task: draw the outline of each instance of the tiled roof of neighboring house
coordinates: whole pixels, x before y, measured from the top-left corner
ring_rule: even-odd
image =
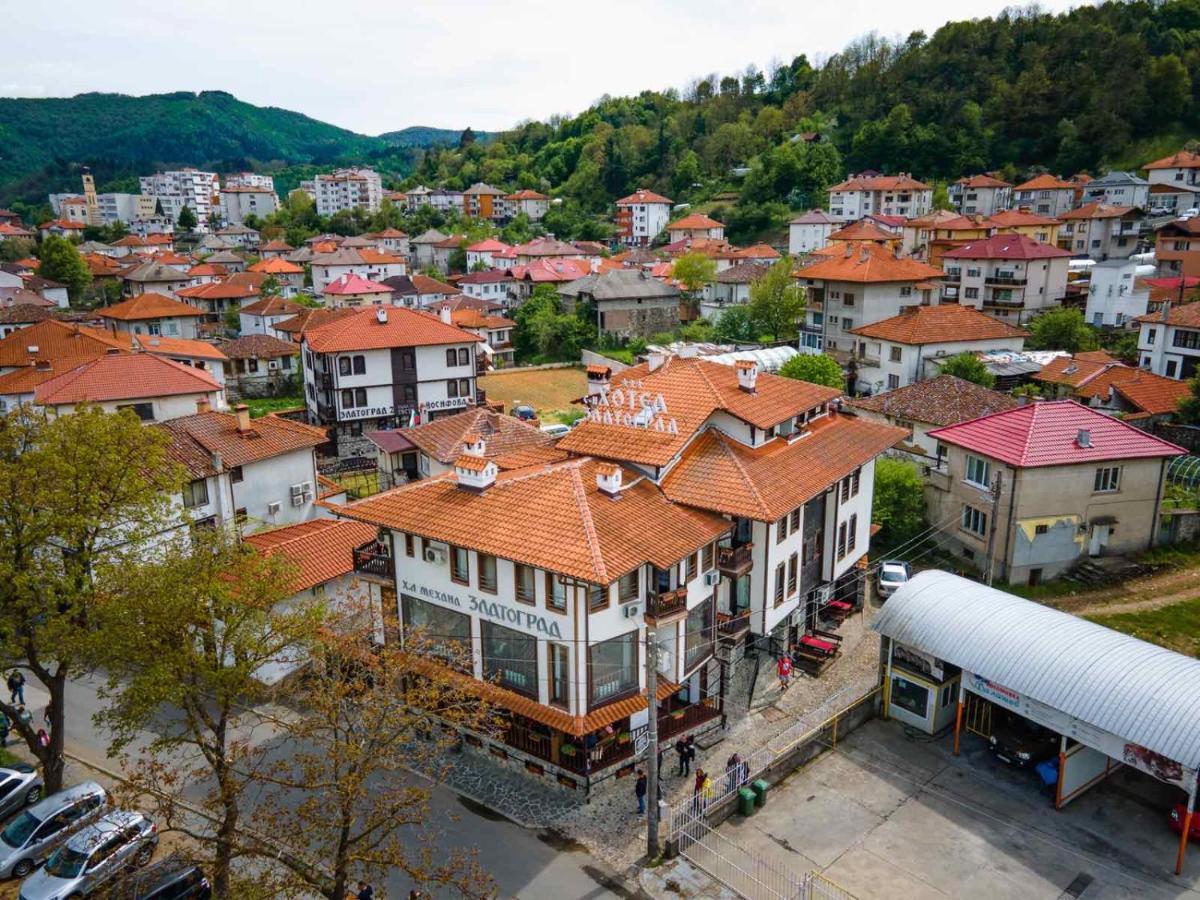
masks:
[[[452,464],[464,451],[466,435],[477,434],[485,440],[485,458],[495,458],[531,447],[554,446],[555,439],[513,416],[505,415],[483,408],[474,408],[412,427],[399,429],[395,432],[443,464]]]
[[[297,315],[309,308],[280,296],[265,296],[256,301],[241,307],[240,314],[255,315],[267,317],[272,316],[292,316]]]
[[[0,222],[0,236],[11,237],[31,237],[33,232],[23,228],[4,222]]]
[[[956,221],[962,217],[957,213],[950,210],[935,209],[923,215],[905,220],[905,226],[910,228],[929,229],[934,229],[942,227],[943,223]]]
[[[408,236],[406,232],[392,227],[388,227],[380,231],[372,233],[371,236],[377,239],[394,239],[407,238]]]
[[[17,289],[11,293],[6,293],[0,303],[0,307],[5,308],[16,306],[33,306],[49,310],[58,308],[58,303],[23,287]]]
[[[1191,393],[1187,382],[1160,376],[1120,362],[1104,354],[1098,358],[1088,359],[1085,354],[1078,354],[1074,357],[1059,357],[1050,361],[1034,377],[1040,381],[1070,386],[1077,397],[1085,400],[1098,399],[1109,402],[1114,391],[1120,394],[1143,415],[1161,415],[1175,412],[1180,401]]]
[[[410,243],[416,245],[433,245],[445,240],[447,236],[436,229],[431,228],[416,237],[412,238]]]
[[[292,342],[285,341],[269,335],[261,334],[252,334],[243,336],[231,341],[221,344],[221,349],[230,359],[269,358],[297,355],[299,351],[298,345]]]
[[[1050,190],[1073,189],[1077,186],[1050,174],[1042,174],[1015,186],[1015,191]]]
[[[556,257],[578,257],[582,254],[578,248],[571,244],[550,237],[539,237],[523,244],[517,245],[514,249],[517,255],[535,258]]]
[[[1117,460],[1181,455],[1187,451],[1108,415],[1088,408],[1072,400],[1038,402],[929,432],[931,437],[1002,461],[1017,468],[1078,464]],[[1086,432],[1088,446],[1081,446],[1078,439],[1081,432]]]
[[[591,267],[587,260],[566,258],[553,259],[542,258],[533,260],[529,265],[515,266],[509,270],[515,279],[537,283],[565,283],[574,281],[590,273]]]
[[[472,272],[462,276],[457,282],[460,286],[464,284],[478,284],[497,283],[514,280],[510,272],[506,270],[481,270],[483,271]]]
[[[49,311],[42,305],[29,303],[18,303],[12,305],[0,307],[0,324],[19,324],[36,323],[51,318]]]
[[[1058,258],[1070,258],[1070,252],[1054,246],[1040,242],[1024,234],[997,234],[988,238],[971,241],[944,253],[942,258],[951,259],[976,259],[1029,260]]]
[[[1061,224],[1057,219],[1019,210],[1010,209],[997,212],[988,217],[985,221],[994,227],[1002,229],[1029,226],[1037,226],[1044,225],[1049,226]]]
[[[679,290],[650,276],[642,270],[630,269],[617,270],[587,275],[560,288],[560,293],[574,297],[587,295],[598,301],[628,299],[675,298],[679,296]]]
[[[466,242],[466,236],[459,234],[453,234],[434,244],[433,247],[439,249],[453,250],[460,249]]]
[[[524,468],[531,466],[546,465],[563,461],[568,458],[568,454],[552,444],[544,445],[531,445],[507,452],[496,457],[494,461],[501,471]]]
[[[129,333],[112,333],[102,329],[62,322],[51,317],[26,328],[21,329],[0,340],[0,367],[6,368],[32,365],[36,360],[87,360],[113,349],[127,352],[133,347]]]
[[[686,359],[671,357],[653,373],[645,363],[624,371],[612,381],[614,391],[627,381],[642,381],[641,390],[662,395],[669,411],[663,417],[675,420],[678,434],[633,426],[584,421],[559,440],[559,447],[570,452],[654,465],[664,465],[676,455],[714,412],[723,411],[757,427],[769,428],[789,418],[814,409],[840,396],[840,390],[763,373],[758,376],[754,394],[741,390],[734,367],[705,361],[699,358]]]
[[[469,187],[464,191],[464,195],[477,195],[504,196],[505,192],[483,182],[476,182]]]
[[[462,294],[456,294],[429,303],[424,309],[429,312],[438,313],[444,308],[448,308],[452,312],[459,310],[468,309],[476,310],[483,313],[502,311],[505,306],[495,301],[472,297]]]
[[[390,265],[403,264],[404,260],[402,258],[391,253],[379,250],[373,247],[364,247],[357,251],[362,259],[363,263],[370,265]]]
[[[1028,336],[1028,331],[1001,321],[970,307],[957,304],[943,304],[935,306],[909,306],[896,316],[853,329],[852,334],[898,343],[917,345],[941,343],[985,341]]]
[[[247,271],[273,275],[290,274],[303,274],[303,267],[277,256],[261,260],[248,267]]]
[[[207,341],[164,336],[134,335],[133,340],[136,347],[155,355],[169,357],[180,357],[223,361],[227,358],[220,348]]]
[[[1142,168],[1146,170],[1177,168],[1193,169],[1200,168],[1200,153],[1187,150],[1181,150],[1174,154],[1145,164]]]
[[[1165,324],[1180,327],[1200,329],[1200,302],[1192,302],[1181,306],[1172,305],[1168,311]],[[1157,312],[1137,317],[1136,321],[1153,324],[1158,323],[1164,323],[1162,312]]]
[[[549,466],[500,473],[493,485],[481,494],[460,490],[454,478],[445,476],[419,481],[340,508],[340,515],[477,550],[605,586],[646,562],[665,569],[728,531],[729,521],[714,514],[683,508],[667,500],[655,484],[630,472],[618,503],[599,491],[596,484],[596,461],[578,458]]]
[[[474,308],[465,308],[452,312],[452,324],[461,328],[474,329],[506,329],[516,327],[516,321],[497,315],[489,315]]]
[[[1190,237],[1200,235],[1200,222],[1195,216],[1187,219],[1176,219],[1168,222],[1156,229],[1156,233],[1172,235],[1177,234]]]
[[[956,217],[944,219],[933,226],[934,230],[951,232],[960,231],[988,231],[990,227],[986,219],[981,216],[972,216],[962,215]]]
[[[1147,184],[1146,180],[1142,179],[1130,172],[1117,170],[1112,170],[1099,177],[1091,179],[1088,183],[1089,187],[1116,185],[1132,185],[1139,186]]]
[[[35,402],[42,405],[71,404],[213,392],[220,390],[220,386],[203,370],[177,363],[150,353],[104,354],[40,385],[35,392]]]
[[[186,280],[187,276],[183,270],[175,267],[166,265],[157,261],[151,260],[124,274],[124,280],[140,283],[164,283],[182,281]]]
[[[1191,394],[1191,388],[1188,382],[1164,377],[1134,367],[1132,375],[1112,381],[1111,391],[1119,395],[1145,415],[1165,415],[1177,412],[1181,402]]]
[[[616,206],[650,204],[671,204],[675,201],[645,189],[638,189],[632,194],[614,201]]]
[[[573,246],[582,253],[592,256],[601,256],[607,249],[605,245],[599,242],[582,240],[577,240],[572,242]]]
[[[548,196],[530,189],[524,189],[508,195],[504,199],[511,200],[549,200]]]
[[[251,420],[249,432],[239,432],[236,415],[212,410],[169,420],[155,425],[169,433],[175,458],[186,465],[193,478],[214,474],[212,454],[220,454],[224,466],[229,467],[249,464],[296,451],[310,449],[327,441],[327,435],[322,429],[281,417],[269,416]]]
[[[266,531],[261,531],[245,537],[244,542],[262,553],[281,556],[291,564],[295,574],[287,588],[294,593],[307,590],[353,572],[353,550],[377,538],[378,529],[370,524],[348,520],[318,519]]]
[[[692,213],[667,225],[667,231],[709,229],[723,229],[723,224],[705,215],[698,213]]]
[[[715,277],[716,283],[729,284],[748,284],[764,276],[770,268],[769,264],[747,261],[733,265],[718,273]]]
[[[307,330],[304,337],[311,349],[319,353],[445,344],[477,343],[477,336],[441,321],[439,317],[424,312],[398,307],[381,307],[355,310],[353,315],[338,318]],[[377,316],[380,310],[386,311],[386,321],[380,322]]]
[[[258,285],[250,281],[239,279],[235,276],[231,276],[223,280],[183,288],[176,291],[177,296],[188,299],[201,300],[234,299],[256,296],[260,293]]]
[[[869,397],[848,400],[849,406],[898,419],[942,426],[955,424],[1016,407],[1019,402],[1008,395],[950,375],[941,375],[929,380],[922,381]]]
[[[797,277],[811,279],[862,283],[917,282],[933,278],[941,278],[945,275],[941,270],[912,258],[898,258],[890,250],[875,242],[848,243],[841,249],[798,271]]]
[[[822,210],[818,209],[813,209],[795,218],[791,219],[789,224],[807,225],[818,224],[838,224],[838,220],[832,218],[829,214]]]
[[[997,188],[1012,187],[1010,183],[986,174],[978,174],[958,179],[955,183],[961,185],[965,188]]]
[[[323,294],[335,296],[373,294],[392,294],[392,289],[386,286],[369,280],[353,273],[347,273],[337,277],[323,288]]]
[[[230,250],[221,250],[204,258],[204,261],[215,265],[236,266],[245,264],[245,259],[237,253]]]
[[[879,241],[888,242],[897,240],[898,236],[891,232],[886,231],[877,225],[871,222],[860,220],[837,230],[830,234],[830,240],[849,241]]]
[[[469,252],[492,252],[501,251],[508,248],[508,245],[494,238],[488,238],[470,245],[465,249]]]
[[[344,249],[340,248],[327,252],[320,252],[315,254],[310,263],[315,266],[346,266],[361,265],[363,260],[358,250],[351,248]]]
[[[907,436],[907,430],[853,417],[833,415],[812,424],[810,436],[790,442],[780,437],[753,449],[710,427],[687,447],[679,461],[662,482],[664,493],[674,501],[728,515],[748,517],[758,521],[774,521],[817,495]]]
[[[454,287],[436,279],[416,272],[408,278],[418,295],[447,294],[454,294],[459,292]]]
[[[218,264],[204,263],[199,263],[190,267],[186,273],[190,278],[201,277],[211,277],[213,278],[226,276],[230,273],[225,267]]]
[[[67,286],[57,281],[30,274],[21,276],[24,286],[31,291],[40,292],[55,289],[65,289]]]
[[[781,258],[781,254],[771,246],[761,242],[748,247],[735,250],[731,253],[731,258],[742,260],[776,260]]]
[[[329,309],[325,308],[306,308],[291,318],[279,322],[272,326],[274,330],[298,335],[337,319],[357,314],[360,310],[347,307]]]
[[[96,315],[101,318],[125,321],[134,321],[174,317],[185,317],[204,316],[203,311],[191,305],[158,293],[147,292],[110,306],[96,310]]]
[[[830,192],[857,190],[877,191],[882,190],[929,190],[930,186],[905,174],[895,176],[859,174],[852,176],[846,180],[829,188]]]
[[[260,247],[260,251],[265,252],[286,252],[295,249],[291,245],[280,239],[274,239],[267,242]]]
[[[1135,211],[1133,207],[1117,206],[1104,203],[1100,201],[1096,201],[1061,214],[1061,219],[1066,220],[1118,218]]]
[[[1101,359],[1088,359],[1080,355],[1074,356],[1059,356],[1048,361],[1034,376],[1035,380],[1078,388],[1100,375],[1109,367],[1121,364],[1113,358]]]

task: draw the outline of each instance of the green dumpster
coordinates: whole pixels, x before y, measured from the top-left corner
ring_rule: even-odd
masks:
[[[737,806],[739,814],[743,816],[751,816],[756,812],[757,806],[757,796],[755,792],[747,787],[743,787],[738,790],[738,801]]]
[[[756,802],[759,807],[765,806],[767,794],[768,786],[767,782],[761,778],[751,783],[751,788],[756,797]]]

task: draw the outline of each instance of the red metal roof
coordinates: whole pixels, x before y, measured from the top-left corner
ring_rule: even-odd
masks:
[[[942,254],[945,259],[1000,259],[1027,260],[1070,257],[1070,252],[1035,240],[1023,234],[998,234],[989,238],[973,241]]]

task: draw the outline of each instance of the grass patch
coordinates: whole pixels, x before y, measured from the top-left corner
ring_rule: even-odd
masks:
[[[594,351],[606,357],[631,366],[636,364],[637,361],[633,352],[627,348],[614,348]]]
[[[1058,598],[1083,593],[1088,593],[1091,589],[1077,583],[1063,579],[1058,579],[1053,581],[1042,583],[1032,587],[1027,584],[1008,584],[1004,587],[1006,591],[1031,600],[1039,600]]]
[[[355,471],[329,476],[347,490],[347,500],[355,500],[370,496],[379,492],[378,470],[360,471]]]
[[[511,411],[514,406],[520,404],[528,405],[534,408],[543,424],[569,422],[573,411],[582,409],[572,403],[587,394],[586,374],[581,368],[563,368],[520,371],[506,370],[504,374],[492,374],[478,379],[478,386],[485,391],[489,401],[502,401],[507,411]]]
[[[271,398],[250,398],[240,401],[245,403],[248,407],[252,418],[262,417],[270,413],[288,409],[302,408],[306,405],[303,395]]]
[[[1200,657],[1200,597],[1155,609],[1141,611],[1088,616],[1090,621],[1193,657]]]
[[[0,767],[9,767],[16,763],[25,762],[22,758],[11,752],[6,748],[0,748]]]

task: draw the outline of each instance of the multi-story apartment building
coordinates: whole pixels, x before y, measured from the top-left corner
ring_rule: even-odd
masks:
[[[138,194],[120,193],[96,193],[96,211],[100,221],[96,224],[108,225],[118,222],[128,224],[140,219],[154,217],[156,206],[155,198]],[[49,194],[49,202],[56,215],[69,220],[87,223],[89,214],[85,197],[74,194]]]
[[[1016,186],[1013,190],[1013,203],[1017,207],[1042,216],[1057,218],[1075,206],[1076,185],[1055,176],[1044,173]]]
[[[1059,305],[1065,295],[1070,253],[1062,249],[1037,242],[1023,235],[998,234],[986,239],[970,242],[943,254],[946,281],[941,294],[941,302],[954,302],[973,307],[1012,324],[1024,323],[1037,311]]]
[[[950,200],[960,214],[989,216],[999,211],[1010,208],[1012,200],[1013,185],[990,175],[982,174],[962,178],[949,185],[948,190]]]
[[[789,243],[788,252],[795,256],[809,254],[827,245],[831,234],[841,224],[821,209],[813,209],[789,221]]]
[[[272,186],[231,184],[227,183],[221,192],[221,214],[226,225],[243,225],[249,215],[260,219],[273,213],[279,208],[278,198]]]
[[[668,224],[673,201],[655,193],[644,189],[639,189],[632,194],[616,201],[616,222],[618,238],[627,245],[644,246],[650,243]]]
[[[449,310],[441,317],[401,307],[383,306],[361,310],[304,330],[300,341],[308,421],[328,429],[340,457],[374,455],[375,447],[364,435],[365,431],[397,427],[458,411],[476,404],[477,336],[449,324]]]
[[[469,434],[450,474],[425,480],[346,506],[339,514],[381,528],[371,559],[395,593],[403,634],[427,655],[429,666],[512,713],[504,733],[478,737],[517,767],[589,792],[635,762],[651,714],[664,741],[720,725],[728,671],[716,648],[742,641],[752,631],[786,646],[827,620],[831,603],[848,610],[861,604],[859,564],[868,548],[875,457],[904,436],[905,430],[844,415],[834,409],[837,390],[759,373],[754,362],[725,366],[701,360],[657,357],[614,378],[603,367],[589,373],[588,417],[554,448],[569,457],[549,460],[540,452],[524,466],[488,452],[492,434]],[[645,646],[654,629],[659,691],[647,698]]]
[[[795,276],[806,289],[807,299],[804,322],[801,328],[801,351],[812,353],[831,351],[856,353],[859,342],[852,333],[855,328],[897,315],[903,307],[933,302],[943,274],[941,270],[915,259],[896,256],[891,250],[874,243],[847,244],[843,252],[822,259],[798,271]]]
[[[1132,207],[1142,210],[1147,209],[1149,197],[1149,182],[1129,172],[1112,171],[1090,181],[1083,187],[1082,204],[1101,203],[1115,206]]]
[[[1139,317],[1137,321],[1140,328],[1138,342],[1139,366],[1156,374],[1175,379],[1191,379],[1200,372],[1200,303],[1189,303],[1178,307],[1165,301],[1159,311]]]
[[[504,202],[505,192],[482,182],[476,182],[463,192],[464,212],[468,216],[496,221],[507,220],[510,216]]]
[[[829,188],[829,210],[831,216],[841,222],[852,222],[873,214],[910,218],[923,215],[932,209],[932,187],[913,178],[910,174],[902,173],[895,176],[871,174],[850,175],[846,180]]]
[[[540,221],[545,215],[549,208],[550,200],[548,196],[529,189],[524,189],[503,197],[511,217],[524,213],[532,221]]]
[[[220,205],[220,188],[217,174],[188,168],[158,173],[140,178],[140,191],[143,196],[152,197],[156,206],[161,206],[162,214],[174,222],[178,220],[180,213],[185,206],[191,209],[198,221],[197,231],[207,234],[209,214]]]
[[[1134,206],[1113,206],[1100,201],[1095,201],[1061,215],[1063,223],[1059,232],[1059,246],[1077,257],[1085,256],[1097,262],[1109,259],[1127,259],[1137,250],[1142,230],[1143,211]]]
[[[268,175],[249,172],[241,172],[226,176],[225,187],[250,187],[275,193],[275,188],[272,176]]]
[[[1143,266],[1131,259],[1113,259],[1097,263],[1090,269],[1085,314],[1088,323],[1098,327],[1124,327],[1129,321],[1148,313],[1150,287],[1143,282],[1142,277],[1154,273],[1154,266]]]
[[[311,183],[311,192],[315,200],[317,214],[329,217],[338,211],[359,208],[369,212],[378,212],[382,199],[382,182],[379,174],[369,168],[349,168],[315,176]]]

